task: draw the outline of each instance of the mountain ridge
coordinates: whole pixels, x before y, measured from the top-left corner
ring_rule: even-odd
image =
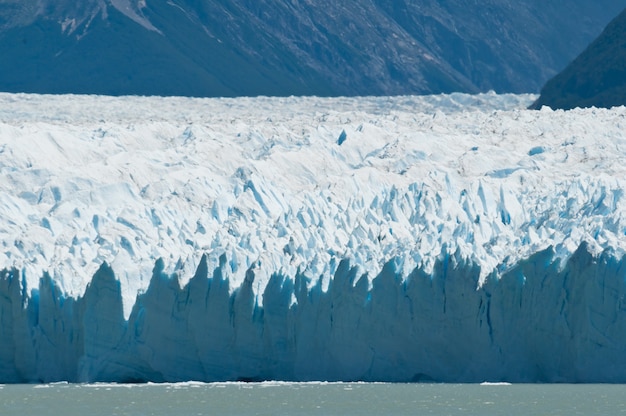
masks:
[[[577,107],[608,107],[626,105],[626,8],[620,15],[613,20],[609,24],[599,37],[569,65],[560,73],[546,83],[539,98],[531,107],[537,109],[545,105],[555,109],[569,109]]]
[[[617,11],[626,6],[626,0],[593,2],[577,0],[571,6],[543,5],[536,0],[511,3],[491,0],[470,6],[460,0],[440,2],[404,0],[357,1],[347,5],[301,1],[278,3],[264,0],[252,1],[179,0],[175,1],[85,0],[78,3],[44,0],[26,4],[13,0],[1,0],[0,5],[0,52],[6,59],[0,65],[0,90],[10,92],[212,96],[271,95],[395,95],[485,91],[512,92],[535,92],[594,38]]]

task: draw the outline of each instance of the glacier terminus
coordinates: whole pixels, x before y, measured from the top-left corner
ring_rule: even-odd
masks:
[[[525,110],[537,96],[491,94],[338,98],[303,97],[222,99],[0,94],[0,383],[71,381],[141,382],[259,380],[507,382],[626,382],[626,164],[626,109]]]

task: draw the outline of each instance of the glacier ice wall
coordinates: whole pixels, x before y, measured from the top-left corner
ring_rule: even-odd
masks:
[[[121,286],[108,265],[101,266],[81,298],[66,298],[48,275],[29,296],[24,293],[17,270],[4,270],[0,278],[0,340],[0,382],[102,381],[135,382],[139,381],[316,380],[425,381],[479,382],[484,380],[522,382],[626,382],[626,263],[607,250],[596,257],[584,243],[562,266],[551,248],[537,252],[497,277],[491,276],[478,290],[479,266],[465,261],[458,253],[441,257],[430,274],[416,268],[409,276],[402,276],[393,260],[387,263],[368,287],[368,279],[346,261],[340,263],[326,291],[318,284],[309,287],[306,276],[273,274],[262,294],[263,306],[253,292],[254,270],[248,269],[244,282],[232,292],[221,270],[228,265],[224,256],[218,268],[209,271],[205,256],[189,282],[181,288],[178,277],[164,273],[164,263],[157,261],[147,290],[138,296],[128,320],[123,317]]]
[[[188,99],[179,98],[48,96],[0,94],[0,270],[0,381],[139,381],[283,379],[287,380],[624,381],[622,328],[623,258],[626,248],[626,165],[626,108],[561,111],[525,111],[534,96],[456,95],[423,97]]]

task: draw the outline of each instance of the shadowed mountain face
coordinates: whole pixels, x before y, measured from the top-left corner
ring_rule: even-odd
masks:
[[[348,3],[296,0],[285,2],[262,0],[89,0],[38,0],[34,1],[0,0],[0,90],[14,92],[216,96],[261,95],[382,95],[417,94],[462,91],[534,92],[579,53],[626,4],[626,0],[575,0],[563,2],[485,0],[480,2],[413,0],[356,0]]]
[[[545,105],[554,108],[569,109],[577,107],[608,107],[626,105],[626,9],[618,17],[611,22],[600,36],[577,58],[562,72],[549,81],[542,90],[540,98],[533,104],[532,108],[539,108]]]

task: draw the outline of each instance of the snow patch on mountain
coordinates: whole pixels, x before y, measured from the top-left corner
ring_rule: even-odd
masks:
[[[122,13],[129,18],[142,26],[147,29],[153,31],[160,32],[145,16],[142,11],[146,6],[145,0],[134,1],[128,0],[110,0],[111,5]]]

